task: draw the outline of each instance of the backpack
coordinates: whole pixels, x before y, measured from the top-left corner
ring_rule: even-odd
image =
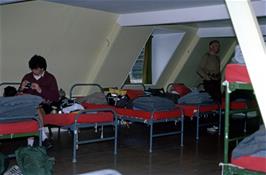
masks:
[[[8,164],[9,164],[7,156],[1,153],[0,154],[0,174],[3,174],[6,170],[8,168]]]
[[[8,86],[4,88],[4,92],[3,95],[4,97],[8,97],[15,96],[17,93],[17,89],[15,87],[11,86]]]
[[[163,88],[150,88],[144,91],[145,93],[145,95],[160,96],[164,96],[165,92]]]
[[[129,97],[126,95],[119,95],[108,93],[106,97],[108,101],[108,104],[114,106],[122,108],[126,107],[129,101]]]
[[[54,158],[49,157],[47,154],[46,150],[42,147],[24,147],[17,149],[15,152],[17,163],[23,174],[28,175],[52,175],[53,173]]]
[[[177,94],[181,97],[186,95],[187,94],[191,92],[191,89],[190,89],[182,83],[176,83],[172,85],[170,90],[171,90],[172,93],[176,93]]]

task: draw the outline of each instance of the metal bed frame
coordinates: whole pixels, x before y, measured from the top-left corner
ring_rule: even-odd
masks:
[[[150,116],[152,117],[148,120],[136,118],[133,116],[119,115],[119,119],[123,121],[123,120],[133,122],[143,123],[147,125],[150,129],[149,130],[150,134],[149,135],[149,152],[152,153],[153,142],[153,138],[165,136],[176,135],[181,134],[180,143],[181,141],[180,145],[183,146],[183,142],[184,124],[184,117],[183,112],[180,108],[181,116],[182,117],[178,116],[177,118],[166,119],[158,120],[153,120],[155,111],[153,111]],[[154,134],[153,127],[153,125],[157,123],[174,122],[176,123],[180,121],[181,123],[181,127],[180,131],[169,132],[165,133],[160,133]],[[127,86],[136,87],[138,86],[145,91],[146,89],[145,85],[142,83],[133,83],[129,84],[123,84],[121,87],[121,89],[123,89]],[[164,112],[162,111],[156,111],[157,112]]]
[[[219,117],[218,126],[218,134],[220,137],[221,133],[221,116],[222,112],[221,110],[221,106],[217,104],[219,109],[218,110],[218,111],[202,112],[200,112],[200,107],[202,106],[206,106],[210,104],[197,104],[197,110],[196,115],[192,116],[196,118],[196,139],[197,143],[199,140],[199,128],[202,127],[211,125],[210,123],[202,124],[200,124],[200,118],[205,115],[210,113],[215,114],[213,113],[218,113]]]
[[[100,91],[100,92],[104,93],[104,89],[101,85],[94,83],[78,83],[73,85],[72,85],[70,89],[70,91],[69,98],[72,99],[79,97],[80,96],[73,95],[73,92],[75,88],[85,86],[97,87]]]
[[[222,84],[225,86],[226,90],[225,113],[225,120],[224,139],[224,162],[219,165],[222,166],[222,174],[225,175],[239,174],[240,175],[265,175],[265,173],[261,172],[251,171],[253,170],[248,170],[242,167],[237,166],[229,163],[228,157],[229,149],[229,142],[234,141],[238,141],[239,139],[243,139],[243,137],[231,138],[229,138],[229,118],[232,113],[238,113],[243,112],[245,113],[251,111],[255,111],[259,110],[257,108],[253,108],[244,110],[230,111],[230,93],[238,89],[245,90],[253,90],[251,83],[247,84],[240,83],[234,82],[230,82],[226,81]]]
[[[118,119],[122,121],[126,121],[137,122],[147,124],[150,128],[149,148],[149,152],[152,152],[152,148],[153,138],[157,137],[166,136],[170,135],[181,134],[181,146],[183,146],[183,138],[184,122],[184,118],[182,110],[180,110],[181,112],[181,116],[179,116],[176,118],[167,119],[157,120],[153,120],[154,112],[151,112],[151,118],[148,120],[136,118],[133,115],[133,117],[116,114],[118,115]],[[181,123],[181,127],[180,131],[170,132],[166,133],[162,133],[154,134],[153,131],[153,126],[155,123],[174,122],[178,122],[180,121]],[[71,87],[70,94],[70,98],[74,98],[77,97],[73,95],[73,90],[75,87],[82,86],[97,86],[102,93],[104,88],[103,88],[98,84],[94,84],[82,83],[80,84],[76,84]],[[131,84],[125,84],[121,86],[121,89],[125,88],[127,86],[138,86],[144,89],[142,90],[145,90],[146,89],[144,84],[140,83],[135,83]]]
[[[118,154],[117,153],[117,139],[118,125],[118,121],[116,112],[112,109],[102,108],[103,109],[84,110],[80,111],[75,117],[74,123],[70,125],[62,127],[64,129],[69,129],[73,134],[73,144],[72,153],[73,155],[72,162],[75,163],[77,162],[77,154],[76,152],[78,148],[78,145],[90,143],[100,142],[103,141],[114,140],[114,155]],[[83,123],[79,123],[78,121],[79,117],[83,114],[95,114],[95,112],[111,112],[114,116],[114,121],[112,122],[106,122],[100,123],[102,122],[96,123],[87,123],[89,124]],[[96,126],[101,126],[102,128],[101,132],[101,137],[96,139],[84,140],[79,140],[78,134],[78,130],[81,128],[98,127]],[[114,130],[115,130],[114,136],[108,137],[104,137],[103,134],[103,127],[106,126],[114,126]]]
[[[182,110],[180,108],[181,116],[177,116],[177,118],[166,119],[156,120],[152,119],[154,118],[154,113],[156,112],[151,112],[151,118],[148,120],[144,119],[140,119],[133,116],[129,116],[118,114],[119,119],[123,121],[125,121],[136,122],[145,124],[150,128],[149,131],[150,132],[149,137],[149,152],[152,153],[153,143],[153,138],[165,136],[176,135],[180,134],[181,135],[180,140],[180,146],[183,147],[183,143],[184,125],[184,118]],[[168,132],[164,133],[160,133],[154,134],[154,132],[153,125],[157,123],[164,123],[166,122],[174,122],[176,123],[181,122],[181,127],[179,131]],[[156,111],[159,112],[164,112],[162,111]]]
[[[43,123],[41,119],[40,119],[38,115],[34,116],[24,116],[12,117],[12,119],[9,118],[11,117],[1,117],[0,119],[0,123],[9,122],[16,122],[28,120],[33,120],[37,121],[39,127],[40,128],[43,126]],[[4,134],[4,135],[0,133],[0,139],[11,139],[25,137],[33,136],[37,136],[41,139],[39,139],[39,144],[41,147],[42,143],[42,138],[41,140],[42,133],[40,129],[39,128],[39,131],[38,132],[30,133],[14,134]]]
[[[117,139],[118,125],[118,121],[117,114],[113,109],[109,108],[102,108],[98,109],[93,109],[83,110],[78,113],[75,117],[75,123],[69,126],[62,127],[65,129],[70,129],[73,133],[73,158],[72,162],[74,163],[77,162],[76,155],[76,149],[79,144],[83,144],[90,143],[105,141],[110,140],[114,140],[114,153],[116,156],[117,152]],[[101,130],[102,134],[101,135],[103,134],[103,127],[106,126],[113,126],[114,124],[115,129],[115,133],[114,137],[99,138],[99,139],[88,140],[80,141],[78,138],[78,129],[81,128],[95,127],[97,125],[101,126],[102,129]],[[101,123],[85,124],[79,124],[77,121],[81,114],[85,114],[94,113],[97,112],[112,112],[114,116],[114,122]],[[82,87],[86,86],[90,87],[94,87],[98,88],[100,92],[104,93],[104,89],[101,85],[94,83],[79,83],[72,85],[70,89],[70,93],[69,95],[70,99],[74,99],[78,97],[80,97],[73,94],[74,89],[78,87]]]
[[[198,143],[199,139],[199,131],[200,127],[202,127],[210,125],[210,123],[206,124],[200,124],[200,118],[205,115],[210,113],[214,114],[216,113],[217,115],[217,112],[219,116],[218,127],[218,135],[221,135],[221,117],[222,113],[221,106],[220,104],[212,104],[213,105],[217,105],[218,107],[218,112],[217,110],[213,111],[205,112],[201,112],[200,109],[202,106],[207,106],[211,104],[189,104],[187,105],[189,106],[197,106],[197,110],[196,114],[191,117],[190,116],[191,120],[196,117],[196,140]],[[175,84],[177,83],[171,83],[167,85],[166,92],[169,92],[170,87],[174,85]],[[179,104],[181,105],[185,105],[187,104]]]

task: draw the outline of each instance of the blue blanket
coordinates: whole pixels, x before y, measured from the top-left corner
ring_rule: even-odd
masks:
[[[32,116],[36,115],[37,110],[36,109],[43,100],[41,97],[32,95],[20,95],[22,96],[6,97],[0,97],[0,119],[7,118],[13,119],[12,118],[12,117],[27,116]]]
[[[178,100],[178,103],[181,104],[209,104],[213,103],[213,100],[209,94],[205,92],[200,92],[196,90],[193,90],[193,91],[182,97]]]
[[[261,126],[260,129],[240,142],[238,146],[233,150],[232,154],[232,158],[237,158],[243,156],[251,156],[262,157],[266,157],[266,130],[264,126]]]

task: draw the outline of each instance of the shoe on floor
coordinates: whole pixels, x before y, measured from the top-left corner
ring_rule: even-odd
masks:
[[[213,124],[213,128],[216,130],[218,130],[218,127],[214,125]]]
[[[207,132],[212,133],[216,133],[218,131],[212,127],[208,128],[207,127]]]

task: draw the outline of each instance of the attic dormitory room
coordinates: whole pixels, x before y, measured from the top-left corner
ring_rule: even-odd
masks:
[[[240,174],[257,175],[266,175],[266,132],[265,128],[266,116],[266,84],[264,80],[266,60],[266,0],[192,0],[188,1],[174,0],[0,0],[0,169],[0,175],[70,175],[74,174],[91,175],[170,175],[174,174],[191,175],[221,174],[226,175]]]

